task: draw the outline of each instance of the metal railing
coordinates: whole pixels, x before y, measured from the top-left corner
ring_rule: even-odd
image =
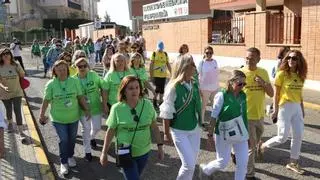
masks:
[[[266,27],[267,33],[267,43],[278,44],[300,44],[301,40],[301,16],[295,14],[289,13],[285,14],[281,13],[277,13],[273,14],[269,13],[268,15],[267,13],[267,29]]]
[[[245,18],[243,17],[236,17],[232,19],[213,20],[213,24],[212,43],[218,44],[221,43],[244,43],[245,41],[244,36],[245,38]]]

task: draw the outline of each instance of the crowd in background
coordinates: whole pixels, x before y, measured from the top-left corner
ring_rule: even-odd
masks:
[[[171,65],[163,42],[159,41],[149,60],[146,56],[145,40],[140,33],[133,33],[126,37],[103,36],[94,42],[91,38],[60,39],[52,38],[41,47],[36,39],[33,43],[31,50],[32,56],[42,58],[45,79],[49,75],[50,79],[45,86],[42,106],[40,112],[39,123],[44,124],[51,120],[59,138],[60,165],[60,174],[68,174],[70,167],[77,166],[73,156],[79,121],[82,129],[84,157],[87,161],[92,161],[91,150],[97,147],[95,138],[101,127],[101,123],[106,119],[107,129],[100,161],[102,165],[108,164],[108,152],[114,136],[116,140],[117,164],[122,168],[126,179],[138,179],[147,163],[151,148],[151,132],[156,139],[159,159],[163,159],[165,151],[163,147],[164,143],[174,145],[179,155],[182,165],[175,179],[192,180],[200,147],[200,131],[207,131],[208,143],[211,148],[215,142],[217,159],[208,163],[200,165],[200,178],[208,177],[214,172],[226,167],[231,158],[236,165],[235,180],[255,179],[254,160],[263,158],[263,153],[269,148],[285,142],[291,127],[293,134],[290,161],[285,167],[300,174],[304,173],[298,162],[299,158],[303,133],[303,124],[304,112],[302,90],[307,72],[307,64],[301,52],[296,50],[282,49],[279,56],[279,63],[274,71],[275,79],[275,87],[271,85],[267,71],[257,66],[261,56],[258,48],[250,48],[244,52],[247,65],[232,72],[224,88],[219,88],[219,66],[214,57],[213,47],[205,47],[202,60],[195,61],[189,51],[188,44],[182,44],[178,51],[179,55]],[[12,118],[12,107],[13,105],[19,131],[23,137],[21,114],[21,104],[22,90],[18,88],[19,78],[24,76],[24,67],[19,43],[16,39],[11,46],[0,53],[0,87],[9,93],[7,97],[1,97],[6,108],[9,131],[13,131]],[[264,129],[263,125],[265,114],[265,94],[274,98],[271,115],[278,126],[278,135],[265,142],[261,141]],[[96,64],[102,64],[104,69],[103,78],[92,70]],[[204,116],[210,97],[215,97],[212,101],[211,118]],[[156,118],[161,118],[163,124],[164,138],[161,137]],[[146,64],[150,60],[149,73]],[[50,108],[49,117],[45,113]]]

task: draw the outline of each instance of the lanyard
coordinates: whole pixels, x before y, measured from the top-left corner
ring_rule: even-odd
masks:
[[[59,79],[57,79],[59,83],[59,86],[61,90],[63,93],[64,98],[66,101],[67,97],[67,85],[69,78],[69,76],[65,81],[65,85],[66,86],[62,87],[62,83],[61,82]]]

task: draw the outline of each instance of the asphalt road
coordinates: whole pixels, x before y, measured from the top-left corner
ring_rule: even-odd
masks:
[[[285,166],[289,159],[290,140],[280,146],[271,149],[265,153],[264,162],[256,163],[256,177],[263,179],[304,179],[308,180],[315,179],[320,179],[320,139],[318,138],[320,134],[320,127],[319,122],[320,112],[312,109],[306,109],[305,127],[300,164],[306,171],[306,175],[298,175],[286,169]],[[77,163],[77,167],[73,168],[71,172],[65,177],[61,177],[59,173],[60,168],[58,146],[58,138],[51,122],[44,126],[38,124],[40,131],[40,135],[44,139],[44,144],[47,149],[47,155],[52,166],[57,179],[105,179],[116,180],[123,179],[121,174],[115,165],[114,152],[113,148],[109,151],[111,163],[106,167],[101,167],[99,163],[99,159],[105,131],[100,131],[97,136],[98,148],[93,151],[94,160],[90,163],[83,160],[84,154],[81,133],[79,128],[75,151],[75,156]],[[148,164],[145,169],[141,179],[164,180],[168,180],[175,179],[181,164],[177,153],[174,147],[170,146],[165,146],[165,159],[159,163],[156,157],[156,145],[153,145],[151,155]],[[27,68],[28,78],[31,82],[31,86],[26,91],[28,100],[33,114],[36,119],[38,118],[43,95],[44,86],[48,79],[43,79],[41,69],[37,71],[34,61],[30,59],[30,54],[26,51],[23,54]],[[198,160],[198,164],[203,163],[208,163],[216,158],[214,148],[208,149],[205,142],[206,136],[202,131],[201,150]],[[233,179],[235,166],[230,162],[227,168],[223,171],[215,173],[212,177],[215,179]],[[266,117],[265,124],[265,132],[262,140],[266,140],[276,134],[277,128]],[[195,172],[194,179],[198,179],[198,165]],[[319,99],[320,95],[318,95],[313,99]],[[209,111],[206,116],[209,117]]]

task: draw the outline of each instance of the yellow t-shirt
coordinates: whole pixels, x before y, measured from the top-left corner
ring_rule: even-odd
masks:
[[[270,83],[269,77],[267,71],[264,69],[259,67],[255,70],[254,71],[250,71],[247,67],[240,69],[245,73],[246,77],[246,81],[247,85],[243,89],[247,96],[247,112],[248,120],[259,120],[264,117],[265,113],[265,91],[263,87],[258,85],[258,83],[254,80],[256,76],[260,76],[266,83]]]
[[[168,58],[166,54],[167,53],[156,51],[154,57],[152,54],[151,59],[152,62],[153,60],[153,77],[158,77],[163,78],[167,77],[167,68]]]
[[[279,106],[285,104],[283,103],[289,102],[300,103],[302,100],[302,91],[304,83],[303,82],[298,76],[297,73],[290,73],[290,77],[287,72],[282,71],[278,71],[275,78],[275,85],[281,87],[280,94]]]

